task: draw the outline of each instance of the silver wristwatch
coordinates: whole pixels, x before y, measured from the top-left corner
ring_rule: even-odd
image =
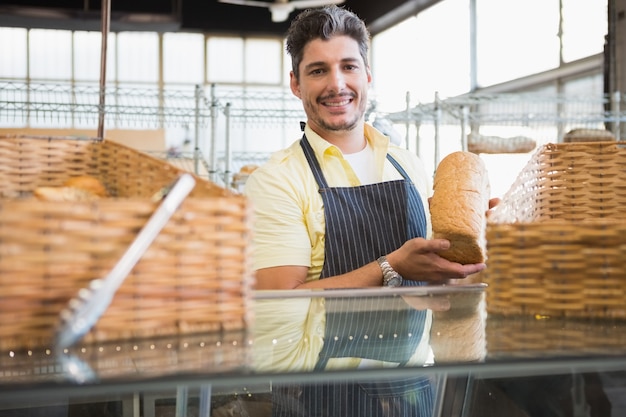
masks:
[[[391,266],[387,260],[386,256],[382,256],[377,259],[377,261],[383,273],[383,281],[382,285],[386,287],[398,287],[402,285],[403,280],[402,276],[395,271]]]

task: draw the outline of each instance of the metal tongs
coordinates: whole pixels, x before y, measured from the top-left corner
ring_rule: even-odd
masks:
[[[158,197],[164,196],[162,202],[113,268],[104,279],[93,279],[87,288],[81,289],[60,314],[60,322],[55,335],[55,346],[59,352],[70,347],[80,340],[96,323],[110,305],[116,292],[136,264],[144,254],[177,209],[195,186],[195,180],[192,175],[184,173],[173,184],[159,193]]]

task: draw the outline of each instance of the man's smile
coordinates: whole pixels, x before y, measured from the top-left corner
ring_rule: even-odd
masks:
[[[320,99],[320,104],[321,104],[328,107],[340,107],[345,106],[349,104],[355,99],[351,96],[336,96],[334,97],[329,97]]]

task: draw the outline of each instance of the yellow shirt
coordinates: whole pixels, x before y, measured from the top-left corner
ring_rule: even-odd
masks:
[[[307,281],[319,279],[324,260],[325,219],[322,199],[318,191],[318,187],[298,140],[289,147],[272,155],[268,162],[253,172],[247,181],[244,192],[249,197],[253,207],[254,231],[252,244],[254,269],[286,265],[296,265],[309,267]],[[428,224],[428,236],[431,230],[427,199],[431,193],[430,181],[420,159],[410,151],[390,144],[388,138],[366,123],[364,136],[374,151],[375,169],[381,181],[401,180],[401,174],[386,158],[387,151],[399,162],[416,186],[422,198]],[[340,150],[317,135],[307,125],[305,134],[313,149],[329,186],[333,187],[360,186],[359,180]]]

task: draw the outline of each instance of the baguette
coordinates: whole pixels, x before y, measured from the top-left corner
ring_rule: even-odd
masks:
[[[527,153],[536,148],[536,142],[534,139],[524,136],[503,137],[495,136],[488,136],[472,133],[468,134],[468,151],[477,154],[483,153],[490,154],[513,153]]]
[[[485,236],[486,222],[486,213],[489,207],[490,189],[487,171],[483,160],[477,155],[470,152],[458,151],[446,156],[438,165],[433,182],[433,195],[430,202],[430,209],[433,233],[433,238],[440,238],[449,240],[451,244],[450,249],[440,252],[441,256],[453,262],[464,264],[483,263],[486,259],[486,240]]]
[[[615,135],[610,131],[603,129],[591,129],[577,128],[569,131],[565,134],[563,138],[563,142],[567,143],[578,142],[586,142],[609,141],[615,141],[616,139]]]

